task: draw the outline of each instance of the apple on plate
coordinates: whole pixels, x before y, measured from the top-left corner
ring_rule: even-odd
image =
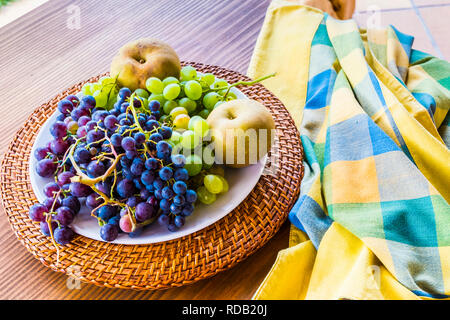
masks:
[[[156,77],[162,80],[168,76],[179,77],[181,68],[179,58],[174,49],[167,44],[159,40],[151,38],[143,38],[128,43],[121,47],[117,55],[113,58],[110,69],[110,76],[113,78],[117,77],[119,85],[126,87],[133,91],[139,88],[145,89],[145,82],[150,77]]]
[[[221,104],[212,111],[208,117],[207,121],[211,129],[211,136],[214,143],[216,161],[231,167],[241,168],[255,163],[263,157],[266,153],[270,151],[275,135],[275,123],[269,111],[258,101],[247,99],[236,99]]]

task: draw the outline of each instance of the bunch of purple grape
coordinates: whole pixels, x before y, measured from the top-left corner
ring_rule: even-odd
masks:
[[[37,160],[36,171],[42,177],[54,177],[55,182],[49,182],[44,188],[44,192],[47,197],[41,204],[36,204],[31,207],[29,212],[31,220],[40,222],[42,231],[45,235],[53,237],[58,244],[67,244],[75,236],[70,226],[83,201],[100,224],[100,237],[106,241],[114,241],[122,231],[133,237],[138,236],[146,226],[157,220],[171,231],[176,231],[184,225],[186,216],[192,215],[197,197],[196,192],[188,188],[189,174],[185,167],[186,159],[183,154],[173,154],[170,140],[173,128],[170,122],[160,121],[160,103],[156,100],[146,102],[127,88],[121,88],[119,92],[112,110],[96,107],[96,99],[88,94],[80,98],[72,94],[58,103],[58,109],[61,113],[51,127],[50,132],[53,138],[47,145],[36,149],[35,156]]]

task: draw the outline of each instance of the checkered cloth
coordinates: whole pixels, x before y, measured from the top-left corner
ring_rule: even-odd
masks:
[[[301,195],[290,214],[290,220],[294,225],[307,233],[316,248],[327,230],[335,221],[361,239],[401,283],[418,296],[441,298],[450,295],[450,145],[449,111],[450,103],[450,63],[411,49],[413,37],[401,33],[392,26],[384,30],[360,31],[353,20],[339,21],[325,15],[312,40],[307,94],[300,131],[305,154],[305,175],[302,182]]]

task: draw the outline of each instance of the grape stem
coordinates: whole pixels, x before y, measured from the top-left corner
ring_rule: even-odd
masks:
[[[239,81],[227,86],[211,89],[211,91],[219,91],[227,89],[226,94],[225,92],[224,98],[227,96],[231,88],[234,87],[241,85],[246,86],[252,85],[267,79],[275,76],[276,74],[277,73],[273,73],[256,79],[251,81]]]

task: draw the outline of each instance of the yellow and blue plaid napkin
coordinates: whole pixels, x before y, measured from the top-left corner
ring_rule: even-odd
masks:
[[[269,7],[249,70],[249,76],[258,76],[267,72],[278,72],[278,78],[266,84],[285,103],[298,125],[305,154],[305,170],[300,196],[289,216],[292,225],[306,233],[308,239],[292,240],[293,246],[280,254],[275,265],[254,298],[349,298],[353,299],[404,298],[448,298],[450,294],[450,132],[449,124],[450,91],[450,63],[412,49],[413,37],[400,32],[392,26],[382,30],[360,30],[353,20],[339,21],[317,10],[289,2],[276,0]],[[293,236],[303,233],[293,230]]]

